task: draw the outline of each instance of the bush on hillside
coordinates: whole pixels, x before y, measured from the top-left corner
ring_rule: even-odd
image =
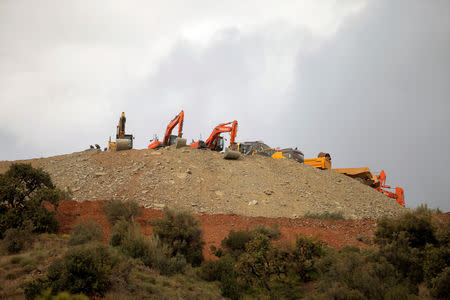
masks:
[[[263,224],[260,224],[256,226],[251,230],[252,235],[259,234],[265,235],[267,237],[272,240],[276,240],[280,238],[281,237],[281,233],[278,224],[274,224],[272,227],[261,225]]]
[[[19,253],[21,251],[31,246],[34,240],[32,234],[33,226],[32,228],[31,222],[26,222],[22,228],[11,228],[6,230],[4,234],[4,238],[2,242],[2,246],[5,251],[9,254]]]
[[[61,292],[56,295],[52,295],[51,292],[51,290],[49,289],[42,293],[41,295],[36,298],[36,300],[88,300],[90,299],[86,296],[81,294],[75,295],[70,294],[66,292]]]
[[[56,208],[60,199],[62,199],[66,194],[54,186],[48,173],[40,169],[33,168],[30,164],[12,164],[6,173],[0,175],[0,237],[2,237],[6,230],[12,228],[20,228],[25,221],[31,221],[33,224],[34,232],[55,232],[58,228],[58,224],[54,213],[44,208],[43,202],[47,201],[52,204]]]
[[[280,239],[281,233],[276,223],[273,227],[267,227],[261,224],[250,230],[240,230],[236,231],[232,230],[229,233],[227,237],[222,240],[221,245],[224,249],[234,256],[238,256],[244,252],[246,248],[246,244],[252,240],[257,234],[261,234],[272,240]],[[217,253],[222,253],[219,248],[219,251],[214,251]]]
[[[314,239],[305,237],[298,237],[294,248],[283,249],[279,247],[273,246],[268,237],[264,235],[257,233],[251,241],[246,244],[246,252],[240,255],[236,267],[236,271],[238,282],[242,282],[246,290],[253,294],[258,294],[269,295],[273,298],[279,298],[296,299],[301,296],[301,283],[314,279],[317,272],[315,262],[322,254],[323,243]]]
[[[302,217],[306,218],[324,220],[343,220],[345,219],[342,211],[334,212],[330,212],[326,211],[322,213],[314,213],[308,212]]]
[[[102,240],[104,235],[101,228],[99,224],[95,222],[91,219],[86,220],[88,221],[82,221],[76,224],[71,230],[70,235],[69,245],[79,245],[94,241],[98,242]]]
[[[237,256],[244,252],[247,243],[252,240],[253,236],[251,232],[247,230],[241,230],[237,231],[231,230],[228,235],[223,239],[221,243],[222,247],[229,251],[236,256]]]
[[[435,297],[440,298],[444,298],[449,296],[450,294],[450,267],[446,267],[445,269],[434,278],[431,281],[430,288],[431,286],[431,294]]]
[[[438,208],[434,208],[436,209],[429,208],[427,204],[422,204],[418,206],[413,210],[415,214],[426,214],[433,215],[440,214],[443,212]]]
[[[157,236],[152,236],[149,238],[140,232],[139,225],[132,222],[130,223],[124,220],[120,220],[113,226],[110,242],[111,246],[119,248],[124,254],[133,258],[140,259],[145,265],[157,269],[161,275],[171,275],[184,272],[186,265],[186,259],[180,255],[171,256],[172,251],[170,250],[168,246],[162,243]]]
[[[111,225],[114,225],[118,221],[122,219],[127,220],[125,221],[130,221],[134,220],[142,214],[142,210],[136,201],[132,200],[127,201],[123,202],[117,199],[110,199],[103,205],[102,209]]]
[[[49,269],[46,277],[40,278],[26,284],[24,289],[27,299],[33,299],[43,291],[50,288],[53,292],[67,291],[73,294],[77,294],[81,293],[90,296],[98,296],[103,297],[111,285],[111,277],[115,271],[115,267],[120,265],[121,260],[117,255],[113,254],[108,246],[101,244],[86,244],[69,249],[62,259],[59,259],[53,262]],[[128,276],[128,273],[122,273],[121,276]]]
[[[167,245],[170,251],[170,256],[175,257],[180,254],[185,257],[187,262],[195,266],[199,266],[203,260],[202,250],[204,243],[201,237],[202,233],[199,221],[187,212],[176,213],[176,212],[166,209],[164,218],[153,219],[152,223],[153,227],[153,234],[157,236],[161,241],[162,243]]]
[[[404,238],[408,239],[409,245],[413,248],[423,248],[427,244],[437,245],[436,230],[431,221],[431,216],[427,215],[419,215],[412,213],[408,213],[398,218],[383,218],[378,223],[374,241],[379,245],[382,246],[386,245],[398,239],[400,233],[404,233]]]

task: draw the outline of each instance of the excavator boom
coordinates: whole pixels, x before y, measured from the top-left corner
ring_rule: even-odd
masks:
[[[236,120],[231,122],[219,124],[219,125],[215,127],[208,139],[206,141],[206,145],[208,148],[215,149],[219,140],[219,137],[221,133],[230,132],[231,135],[230,140],[230,146],[231,148],[234,144],[237,133],[238,122]]]
[[[230,122],[220,124],[214,128],[211,134],[205,142],[201,141],[194,142],[189,145],[190,147],[199,148],[208,148],[214,151],[222,151],[224,147],[223,144],[223,139],[220,135],[221,133],[230,132],[231,135],[230,140],[230,146],[225,149],[224,159],[238,159],[240,156],[240,152],[231,150],[235,147],[235,139],[237,134],[238,122],[235,120]]]
[[[109,140],[108,145],[108,149],[111,150],[115,150],[115,151],[132,149],[133,145],[133,135],[129,134],[125,134],[125,129],[126,119],[125,114],[123,111],[122,113],[117,126],[116,139],[115,143],[110,140],[112,139]]]
[[[184,111],[182,110],[169,124],[167,127],[164,138],[163,143],[164,147],[168,145],[171,134],[174,128],[178,125],[178,135],[176,135],[180,138],[182,138],[182,133],[184,118]]]
[[[182,110],[178,115],[174,117],[167,127],[166,130],[163,141],[162,142],[158,141],[155,141],[150,144],[149,143],[148,149],[153,149],[166,146],[171,146],[172,142],[171,138],[173,138],[172,133],[173,129],[178,125],[178,135],[176,136],[177,140],[177,147],[186,145],[186,143],[185,139],[182,139],[182,135],[184,118],[184,111]]]

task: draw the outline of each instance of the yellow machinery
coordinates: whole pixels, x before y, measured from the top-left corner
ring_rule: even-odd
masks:
[[[320,157],[318,158],[306,159],[305,158],[304,163],[312,166],[317,168],[324,169],[331,169],[331,160],[329,160],[324,157]]]
[[[380,181],[379,181],[377,176],[372,173],[368,167],[360,167],[358,168],[350,168],[332,169],[333,171],[346,175],[374,188],[376,188],[380,186]]]
[[[110,137],[109,139],[108,146],[108,150],[114,150],[116,151],[132,149],[133,145],[133,135],[131,134],[125,134],[125,127],[126,119],[125,114],[123,111],[119,120],[119,124],[117,125],[116,142],[112,142]]]
[[[314,167],[319,168],[324,170],[327,169],[331,169],[331,157],[329,153],[320,152],[317,158],[305,159],[303,163],[308,164]]]

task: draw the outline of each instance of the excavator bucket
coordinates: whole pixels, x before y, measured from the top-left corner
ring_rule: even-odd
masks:
[[[224,157],[222,158],[226,159],[235,160],[239,158],[241,153],[238,151],[231,150],[230,148],[226,148],[224,153]]]
[[[130,138],[119,138],[117,139],[116,140],[116,151],[127,150],[132,149],[132,139]]]
[[[176,147],[177,149],[180,148],[185,147],[187,144],[187,139],[183,138],[176,138],[175,145],[176,143]]]

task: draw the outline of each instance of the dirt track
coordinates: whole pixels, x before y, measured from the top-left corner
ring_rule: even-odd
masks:
[[[254,156],[245,156],[238,160],[224,160],[221,153],[190,148],[175,149],[173,146],[157,150],[132,150],[116,152],[82,152],[52,157],[22,161],[43,168],[51,174],[54,181],[60,188],[70,188],[73,192],[73,199],[79,202],[93,200],[106,200],[113,198],[125,200],[134,199],[147,208],[161,209],[166,206],[199,214],[235,214],[248,216],[279,217],[298,218],[308,212],[316,213],[341,211],[348,219],[375,218],[399,215],[406,211],[393,200],[353,179],[329,170],[325,171],[287,159],[275,160],[269,157]],[[0,162],[0,172],[5,172],[12,162]]]
[[[261,224],[268,226],[278,224],[282,233],[281,243],[293,243],[297,234],[305,234],[309,236],[316,236],[333,247],[340,248],[346,245],[356,245],[363,248],[368,246],[355,238],[362,236],[371,238],[376,227],[375,221],[370,219],[360,220],[328,220],[324,221],[311,219],[267,218],[261,217],[250,217],[234,215],[221,215],[194,215],[201,223],[203,234],[203,238],[206,243],[204,250],[204,255],[208,258],[214,257],[209,250],[211,245],[220,246],[220,243],[230,230],[249,229]],[[69,233],[71,228],[77,223],[90,218],[102,226],[105,236],[105,241],[107,241],[110,233],[110,226],[101,208],[105,201],[87,201],[83,202],[69,201],[61,201],[58,210],[57,218],[60,223],[60,233]],[[151,219],[163,216],[163,212],[159,210],[149,209],[144,209],[143,214],[138,220],[145,234],[151,234],[151,228],[148,224]]]

